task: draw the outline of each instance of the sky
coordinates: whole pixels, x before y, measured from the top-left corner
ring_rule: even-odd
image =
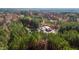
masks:
[[[0,8],[79,8],[79,0],[0,0]]]

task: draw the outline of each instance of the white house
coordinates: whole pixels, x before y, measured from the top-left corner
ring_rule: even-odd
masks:
[[[43,31],[45,33],[56,33],[55,29],[52,29],[48,26],[43,26],[41,27],[40,27],[38,31]]]

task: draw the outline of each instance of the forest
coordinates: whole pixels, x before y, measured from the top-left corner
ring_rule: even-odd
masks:
[[[34,20],[36,19],[30,20],[26,17],[25,17],[23,18],[22,18],[17,21],[12,21],[11,23],[4,26],[2,26],[4,25],[0,26],[0,49],[3,50],[78,50],[79,48],[79,23],[77,22],[59,22],[60,26],[60,27],[55,35],[55,33],[45,33],[41,31],[39,33],[37,30],[40,25],[40,22],[41,24],[42,20]]]

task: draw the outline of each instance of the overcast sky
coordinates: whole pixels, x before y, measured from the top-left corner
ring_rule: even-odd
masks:
[[[6,8],[10,8],[8,7],[13,8],[79,8],[79,0],[0,0],[0,8],[4,8],[2,7]]]

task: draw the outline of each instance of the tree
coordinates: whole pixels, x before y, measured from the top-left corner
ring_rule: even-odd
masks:
[[[67,50],[71,49],[71,48],[68,42],[63,38],[57,35],[51,33],[49,34],[48,35],[48,49],[60,50],[64,50],[62,49]]]
[[[37,50],[43,50],[47,49],[47,40],[44,39],[42,35],[44,33],[36,32],[32,32],[30,38],[29,36],[29,40],[28,49]]]
[[[27,27],[34,31],[36,31],[39,26],[39,23],[37,21],[33,20],[25,19],[21,19],[22,24]]]
[[[16,22],[14,22],[10,24],[9,28],[11,32],[10,36],[9,45],[9,49],[26,49],[27,48],[27,44],[28,38],[27,32],[23,26],[22,23]]]
[[[64,31],[75,30],[79,32],[79,23],[77,22],[64,22],[60,24],[61,28],[60,26],[59,32],[63,33]]]
[[[1,50],[8,49],[8,44],[7,46],[9,38],[9,34],[6,30],[1,27],[0,28],[0,48]]]
[[[76,48],[78,48],[79,46],[79,33],[75,30],[71,30],[69,31],[65,31],[62,35],[62,37],[66,38],[64,39],[68,41],[71,46],[71,47]]]

